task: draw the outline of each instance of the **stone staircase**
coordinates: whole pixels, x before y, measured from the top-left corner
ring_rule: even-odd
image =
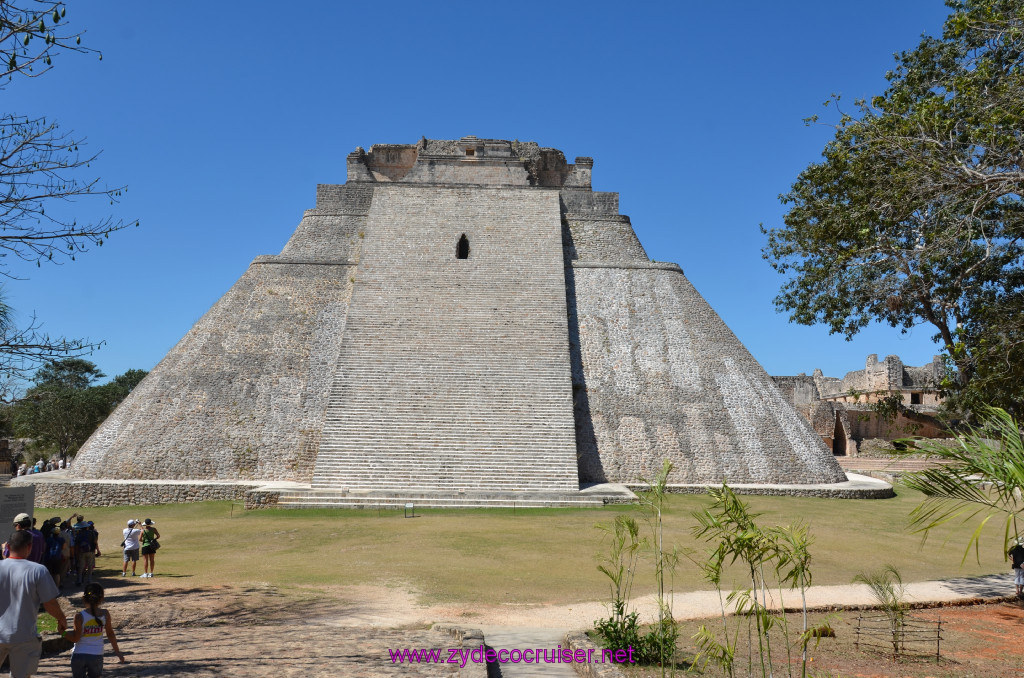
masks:
[[[635,495],[623,486],[611,485],[598,485],[576,492],[508,491],[468,491],[446,492],[406,490],[398,491],[369,490],[292,489],[279,491],[277,504],[278,508],[383,508],[403,510],[407,504],[413,504],[415,508],[539,508],[543,507],[592,508],[612,504],[629,503],[636,499]]]
[[[578,490],[561,228],[557,193],[547,192],[387,185],[376,187],[332,386],[312,484],[314,490],[389,492],[400,501],[409,493],[431,493],[458,501],[458,493],[528,491],[569,495]],[[464,233],[471,249],[467,259],[456,258],[456,244]]]
[[[835,457],[844,470],[857,471],[883,471],[893,473],[918,471],[950,463],[944,460],[934,459],[930,460],[918,459],[903,459],[860,457]]]
[[[352,455],[333,455],[330,459],[318,460],[314,486],[321,489],[357,489],[394,490],[427,492],[447,488],[465,491],[474,491],[503,487],[513,491],[533,490],[555,492],[566,491],[564,480],[565,462],[556,455],[530,456],[528,468],[519,468],[504,454],[491,450],[487,451],[467,450],[460,452],[449,450],[432,459],[424,459],[420,451],[405,452],[377,447],[378,454]],[[371,438],[367,443],[375,445],[379,442]],[[514,438],[507,443],[514,444]]]

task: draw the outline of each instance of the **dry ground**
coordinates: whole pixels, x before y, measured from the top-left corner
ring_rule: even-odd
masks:
[[[105,578],[108,601],[128,663],[120,666],[108,653],[105,676],[182,676],[242,678],[284,678],[303,676],[449,676],[454,666],[391,664],[387,649],[455,646],[450,637],[428,630],[429,621],[456,620],[469,627],[505,624],[544,626],[574,618],[570,607],[495,605],[483,606],[421,605],[413,593],[401,587],[360,586],[336,587],[313,594],[283,593],[269,586],[191,588],[182,586],[172,578]],[[815,675],[853,677],[901,676],[927,678],[1024,676],[1024,606],[1006,603],[925,610],[917,614],[934,618],[941,615],[946,629],[942,662],[923,656],[894,662],[884,653],[851,649],[856,612],[841,612],[832,622],[839,639],[825,639],[813,654]],[[69,676],[69,653],[44,658],[39,676]],[[82,603],[77,589],[64,603],[68,612]],[[698,622],[685,622],[682,647]]]
[[[302,597],[286,596],[269,587],[238,587],[184,588],[169,579],[115,578],[101,581],[107,588],[107,605],[128,663],[121,665],[107,652],[104,676],[192,676],[206,678],[282,678],[314,676],[454,676],[453,667],[438,665],[393,665],[388,658],[388,649],[446,647],[457,645],[450,637],[421,625],[403,625],[400,620],[387,617],[394,608],[387,589],[356,588],[347,596]],[[70,652],[44,658],[38,676],[69,676]],[[82,604],[77,590],[61,603],[69,613]]]
[[[433,622],[451,622],[470,627],[586,628],[608,611],[599,600],[609,589],[596,568],[596,555],[607,549],[593,523],[609,521],[628,506],[593,510],[426,512],[415,520],[373,511],[265,511],[241,513],[225,503],[84,510],[98,524],[104,556],[98,562],[129,664],[121,666],[107,659],[110,676],[219,676],[255,678],[289,676],[449,675],[448,666],[392,666],[387,649],[454,646],[451,640],[426,631]],[[876,566],[880,540],[906,580],[1006,572],[1000,554],[984,549],[981,562],[961,563],[964,527],[952,528],[921,547],[918,536],[905,534],[906,514],[919,498],[913,493],[883,502],[750,497],[768,524],[801,518],[811,523],[814,531],[815,582],[843,587],[859,569]],[[126,518],[153,517],[163,535],[155,579],[121,578],[118,540]],[[666,514],[666,535],[675,543],[692,548],[692,511],[707,503],[703,497],[673,496]],[[717,595],[704,589],[694,567],[682,567],[675,584],[692,592],[676,612],[687,618],[713,613],[718,607]],[[68,676],[67,653],[44,659],[40,676]],[[645,617],[653,616],[649,576],[634,590]],[[80,590],[75,589],[66,608],[80,605]],[[828,605],[831,587],[819,588]]]
[[[843,678],[961,678],[1008,678],[1024,675],[1024,606],[1018,603],[994,603],[912,611],[917,618],[934,621],[942,619],[941,658],[936,662],[936,644],[932,639],[907,646],[906,653],[895,660],[888,649],[855,647],[858,611],[837,612],[827,620],[837,637],[821,639],[819,646],[810,648],[810,673],[815,676]],[[724,675],[718,670],[708,668],[696,674],[710,678]],[[785,657],[776,662],[776,676],[785,676]],[[813,614],[811,627],[827,621],[823,614]],[[696,624],[684,624],[684,638],[696,631]],[[794,653],[792,660],[795,675],[799,675],[799,653]],[[800,629],[798,615],[789,615],[791,628]],[[741,675],[746,675],[746,656],[744,648],[740,654],[743,658]],[[682,640],[679,646],[693,649],[691,641]],[[648,671],[636,672],[636,676],[657,675]],[[873,610],[863,614],[878,615]]]

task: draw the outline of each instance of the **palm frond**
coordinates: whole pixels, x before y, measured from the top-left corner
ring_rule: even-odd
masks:
[[[933,529],[955,520],[966,522],[982,517],[980,523],[971,536],[965,549],[964,561],[973,546],[978,557],[982,529],[996,515],[1003,514],[1007,517],[1004,532],[1004,554],[1010,541],[1018,536],[1017,519],[1024,509],[1024,437],[1018,424],[1007,411],[997,408],[986,408],[978,426],[969,427],[957,436],[954,444],[919,438],[902,440],[907,449],[896,454],[925,452],[926,458],[944,462],[936,467],[905,474],[900,481],[904,486],[924,493],[925,499],[911,513],[911,529],[926,536]]]

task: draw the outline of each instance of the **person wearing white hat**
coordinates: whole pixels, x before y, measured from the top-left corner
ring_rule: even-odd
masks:
[[[141,529],[137,528],[138,522],[134,519],[127,520],[127,528],[123,530],[124,539],[123,544],[124,551],[122,576],[127,576],[128,563],[131,562],[132,568],[132,576],[136,575],[137,564],[139,557]]]
[[[155,552],[160,546],[159,541],[160,535],[155,523],[148,518],[143,521],[142,527],[141,544],[141,553],[144,565],[144,572],[140,577],[152,578],[155,567]]]
[[[14,518],[13,525],[15,531],[26,531],[31,535],[32,541],[32,548],[28,558],[30,561],[42,564],[45,548],[45,539],[39,531],[32,529],[33,523],[32,517],[26,513],[20,513]],[[9,557],[9,550],[5,550],[4,557]]]

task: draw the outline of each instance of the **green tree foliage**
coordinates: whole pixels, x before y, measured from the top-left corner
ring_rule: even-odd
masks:
[[[108,383],[95,387],[97,394],[106,404],[108,413],[123,401],[128,395],[148,373],[143,370],[131,369],[115,377]]]
[[[97,380],[105,376],[94,363],[87,360],[76,358],[71,358],[47,364],[40,368],[35,374],[34,381],[37,388],[47,388],[51,387],[72,390],[85,390]]]
[[[110,233],[132,225],[110,217],[91,223],[79,223],[61,204],[84,198],[100,198],[115,203],[124,189],[102,186],[99,179],[82,173],[99,155],[81,151],[85,141],[48,118],[8,111],[0,114],[0,276],[14,277],[7,262],[17,259],[36,263],[69,261],[92,246],[100,246]],[[7,87],[18,77],[36,78],[49,71],[58,55],[70,52],[100,54],[82,43],[83,32],[71,29],[66,19],[66,8],[62,3],[43,0],[0,0],[0,91]],[[11,381],[30,375],[41,363],[61,357],[80,355],[98,346],[86,340],[51,336],[44,332],[34,316],[23,326],[13,323],[11,309],[0,300],[0,388],[9,396]]]
[[[20,401],[9,408],[8,412],[14,433],[20,437],[32,438],[34,450],[48,457],[55,454],[65,458],[77,451],[99,425],[147,373],[140,370],[130,370],[103,385],[95,384],[105,376],[91,361],[80,358],[68,358],[43,365],[35,374],[34,384]]]
[[[854,102],[852,110],[844,112],[838,95],[829,103],[839,112],[834,137],[825,147],[822,161],[808,166],[781,200],[788,208],[782,228],[761,229],[769,238],[763,254],[777,271],[789,277],[774,302],[800,324],[824,324],[849,338],[872,322],[883,322],[904,332],[918,325],[931,326],[949,361],[950,375],[947,385],[961,408],[976,409],[984,394],[1006,408],[1020,409],[1024,393],[1024,173],[1020,165],[1024,152],[1024,5],[1018,0],[948,0],[951,12],[941,38],[924,36],[916,49],[897,55],[895,68],[887,74],[888,87],[881,96]]]

